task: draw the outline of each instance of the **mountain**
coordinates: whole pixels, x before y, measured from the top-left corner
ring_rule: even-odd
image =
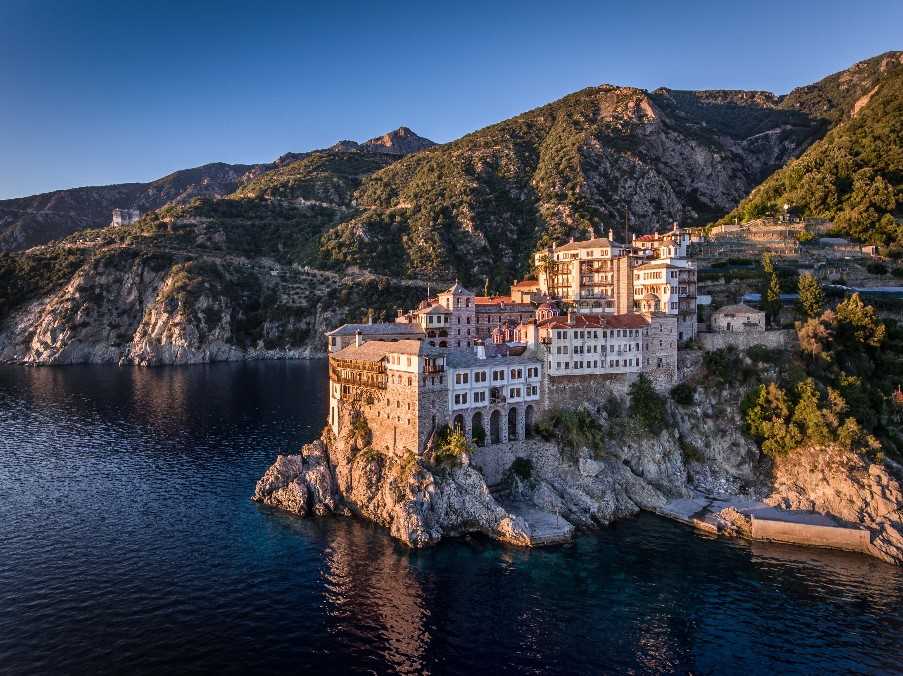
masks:
[[[116,208],[138,209],[143,214],[167,205],[187,203],[196,197],[225,197],[247,183],[274,169],[278,169],[306,157],[312,153],[286,153],[275,162],[252,165],[213,163],[190,169],[178,171],[149,183],[135,183],[75,188],[15,199],[0,200],[0,251],[20,250],[64,237],[79,230],[102,227],[111,223],[111,211]],[[375,171],[397,158],[435,145],[431,140],[419,136],[407,127],[400,128],[359,144],[353,141],[341,141],[330,149],[316,152],[320,155],[333,151],[388,156],[385,161],[378,161],[369,171]]]
[[[105,226],[111,223],[111,213],[114,208],[132,208],[145,213],[170,203],[185,203],[198,196],[221,197],[234,191],[251,166],[213,163],[194,168],[178,171],[149,183],[134,183],[60,190],[28,197],[0,200],[0,250],[18,250],[63,237],[78,230]]]
[[[339,266],[353,265],[376,271],[402,270],[405,275],[459,277],[467,283],[482,286],[486,277],[498,286],[529,271],[530,253],[540,244],[611,227],[622,234],[626,213],[632,230],[643,231],[669,226],[672,222],[703,223],[728,211],[761,180],[804,150],[819,134],[822,124],[802,111],[782,109],[780,97],[760,92],[692,92],[661,89],[651,92],[633,88],[604,85],[584,90],[452,142],[411,155],[366,178],[354,198],[360,212],[323,234],[323,262]]]
[[[903,251],[903,229],[901,225],[903,197],[903,52],[892,52],[857,64],[847,71],[830,76],[819,83],[794,92],[784,104],[799,109],[807,106],[811,113],[821,115],[836,125],[801,156],[770,176],[722,220],[747,219],[779,212],[786,203],[804,216],[825,218],[834,221],[843,232],[859,240],[884,245]]]
[[[339,322],[391,317],[395,307],[410,307],[424,296],[426,283],[436,286],[457,277],[465,284],[497,291],[530,271],[531,254],[543,244],[606,229],[644,231],[671,225],[711,222],[734,209],[756,185],[864,121],[881,118],[892,135],[899,96],[892,79],[897,66],[882,57],[781,97],[767,92],[653,90],[601,84],[442,145],[429,145],[407,155],[395,155],[424,142],[404,129],[362,144],[346,141],[327,149],[284,155],[271,164],[249,167],[230,194],[170,201],[133,224],[75,232],[62,240],[21,253],[0,255],[0,360],[45,363],[96,361],[149,364],[280,356],[322,350],[322,330]],[[895,149],[887,138],[876,148],[850,150],[878,166],[877,148]]]

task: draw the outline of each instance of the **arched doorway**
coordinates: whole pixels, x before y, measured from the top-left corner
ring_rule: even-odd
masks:
[[[534,408],[532,404],[526,406],[525,411],[525,437],[531,437],[533,433],[534,415]]]
[[[463,414],[459,414],[454,417],[452,428],[453,431],[460,431],[463,433],[465,429],[464,423],[464,419]]]
[[[516,408],[511,408],[508,413],[507,419],[508,433],[508,440],[514,440],[518,438],[517,425],[518,413]]]
[[[494,410],[490,416],[490,439],[492,444],[496,444],[501,442],[501,434],[500,413],[498,410]]]
[[[477,411],[472,417],[471,430],[472,441],[478,446],[483,446],[486,442],[486,432],[483,423],[483,416],[481,412]]]

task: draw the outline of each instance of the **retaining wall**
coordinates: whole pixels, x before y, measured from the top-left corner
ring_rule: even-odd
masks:
[[[733,345],[739,349],[746,349],[755,345],[763,345],[769,348],[786,348],[791,344],[795,331],[788,329],[780,329],[761,332],[740,333],[724,332],[710,332],[698,334],[697,339],[706,351],[718,350]]]
[[[870,536],[869,531],[855,528],[799,523],[756,518],[753,516],[751,520],[751,539],[833,548],[868,553],[870,548]]]

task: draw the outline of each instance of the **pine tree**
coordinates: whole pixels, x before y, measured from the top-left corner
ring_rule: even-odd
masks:
[[[765,283],[762,295],[762,308],[765,313],[769,323],[774,324],[779,316],[781,308],[780,291],[780,282],[774,267],[770,253],[764,253],[762,260],[762,265],[765,277]]]
[[[821,285],[813,274],[809,273],[805,273],[799,277],[798,286],[800,301],[800,306],[805,316],[811,319],[819,317],[824,309],[824,294]]]

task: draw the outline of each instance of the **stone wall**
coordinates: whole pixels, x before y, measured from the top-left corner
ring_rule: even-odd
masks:
[[[700,333],[697,337],[704,350],[711,351],[733,346],[739,349],[745,349],[755,345],[763,345],[769,348],[786,348],[793,344],[795,337],[795,331],[788,329],[781,329],[761,332],[747,333],[714,332]]]

